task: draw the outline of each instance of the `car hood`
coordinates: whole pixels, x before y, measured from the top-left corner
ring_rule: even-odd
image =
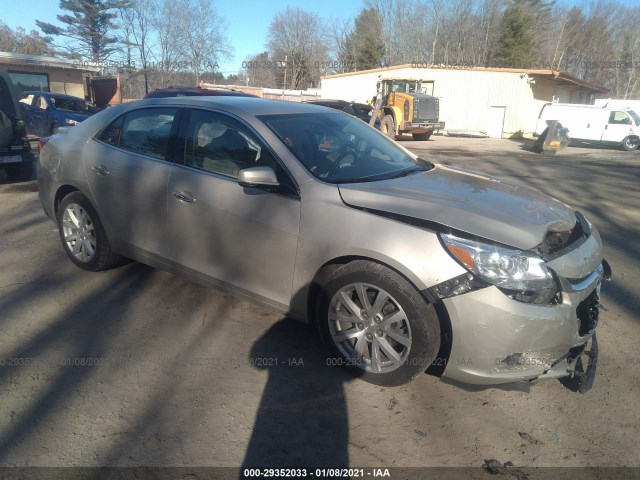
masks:
[[[342,199],[347,205],[372,211],[394,214],[426,221],[522,249],[531,249],[540,244],[548,231],[565,231],[571,229],[576,223],[575,213],[565,204],[529,187],[458,168],[437,165],[431,170],[393,179],[366,183],[340,184],[339,189]]]
[[[81,122],[85,120],[91,116],[90,114],[86,114],[77,112],[63,111],[58,110],[57,115],[62,119],[67,119],[74,120],[78,122]]]

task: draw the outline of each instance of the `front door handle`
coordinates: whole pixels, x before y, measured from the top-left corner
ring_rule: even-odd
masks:
[[[196,198],[195,198],[188,194],[184,192],[173,192],[172,195],[180,201],[188,203],[196,203]]]
[[[104,166],[103,165],[99,165],[97,166],[93,166],[92,169],[94,172],[100,175],[105,175],[105,176],[110,174],[109,170]]]

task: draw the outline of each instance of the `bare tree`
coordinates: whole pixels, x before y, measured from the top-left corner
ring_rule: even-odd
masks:
[[[158,73],[157,78],[157,86],[167,86],[182,61],[183,55],[177,40],[179,36],[179,18],[181,14],[179,6],[174,0],[156,0],[156,7],[152,12],[150,19],[150,26],[154,32],[156,43],[154,47],[151,51],[151,57],[154,62],[154,71]]]
[[[354,50],[355,45],[349,39],[354,27],[354,20],[351,18],[332,18],[329,23],[330,26],[329,31],[329,47],[337,64],[336,73],[343,73],[350,70],[344,68],[355,61],[356,52]]]
[[[23,28],[19,27],[13,30],[0,20],[0,51],[37,55],[53,55],[54,51],[51,45],[52,41],[50,37],[42,36],[36,31],[32,30],[28,35]]]
[[[157,9],[157,2],[154,0],[131,0],[130,8],[125,8],[120,11],[124,31],[126,37],[125,41],[128,49],[129,64],[131,64],[131,57],[130,46],[133,45],[137,51],[144,80],[144,94],[148,93],[149,89],[149,60],[151,48],[150,41],[151,41],[152,13]]]
[[[286,62],[283,78],[283,85],[287,88],[305,88],[319,85],[319,78],[323,71],[328,59],[328,49],[324,25],[319,16],[303,9],[287,7],[287,9],[274,15],[267,34],[269,51],[273,60]]]
[[[204,70],[212,71],[218,68],[218,60],[231,58],[231,46],[226,36],[226,20],[217,13],[210,0],[179,0],[179,9],[177,38],[172,39],[183,44],[183,54],[190,64],[197,85],[200,80]]]
[[[243,63],[245,66],[245,73],[250,85],[253,86],[269,88],[277,88],[277,79],[276,70],[283,64],[272,60],[267,51],[259,54],[247,57]]]

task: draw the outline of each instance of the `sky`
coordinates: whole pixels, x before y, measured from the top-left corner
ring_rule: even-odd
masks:
[[[363,6],[363,0],[308,0],[304,3],[291,0],[220,0],[213,2],[218,13],[228,21],[227,35],[234,50],[233,60],[220,62],[220,70],[226,75],[242,71],[242,63],[249,55],[260,53],[266,50],[266,37],[268,28],[274,14],[285,9],[289,6],[302,8],[315,13],[328,20],[335,18],[354,18]],[[35,19],[59,25],[55,16],[60,13],[58,0],[27,0],[28,8],[10,8],[15,4],[14,0],[0,0],[0,19],[11,28],[23,27],[27,32],[33,29],[41,33],[35,22]]]

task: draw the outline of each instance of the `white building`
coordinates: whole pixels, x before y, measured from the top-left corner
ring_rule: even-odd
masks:
[[[440,120],[446,122],[446,129],[483,131],[493,137],[511,137],[534,133],[537,118],[543,105],[549,102],[579,103],[590,104],[594,95],[606,92],[605,88],[576,78],[560,71],[498,68],[435,66],[420,66],[408,64],[399,66],[321,77],[321,95],[323,99],[337,99],[362,102],[370,101],[376,92],[376,84],[379,78],[405,78],[422,79],[427,93],[440,98]]]

